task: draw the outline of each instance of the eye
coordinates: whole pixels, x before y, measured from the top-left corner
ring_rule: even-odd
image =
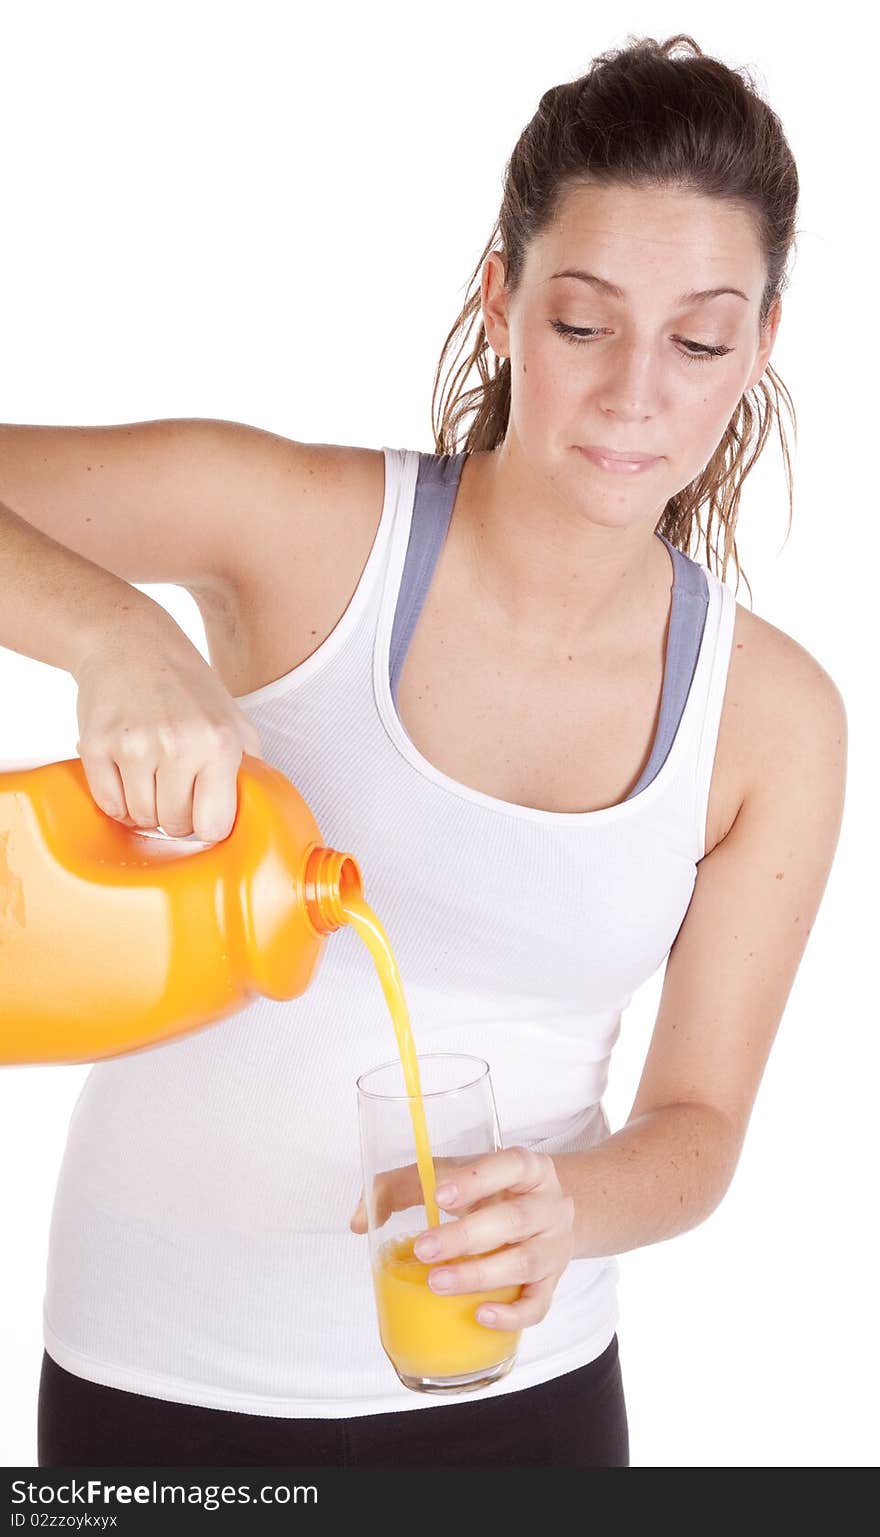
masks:
[[[704,362],[727,354],[734,349],[722,345],[710,346],[689,341],[682,338],[676,338],[685,347],[692,350],[680,353],[685,360],[691,362]],[[555,319],[551,324],[554,330],[564,336],[566,340],[576,345],[588,343],[601,333],[598,328],[578,328],[570,326]]]

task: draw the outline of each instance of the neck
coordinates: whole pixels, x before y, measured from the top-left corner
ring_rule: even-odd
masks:
[[[635,643],[654,630],[658,606],[668,605],[673,579],[672,557],[653,529],[662,509],[624,528],[591,521],[580,508],[556,493],[552,480],[535,477],[520,454],[505,441],[496,450],[471,453],[463,464],[458,501],[465,503],[461,523],[481,613],[491,623],[534,642],[546,636],[556,650],[562,644],[583,651],[601,645]]]

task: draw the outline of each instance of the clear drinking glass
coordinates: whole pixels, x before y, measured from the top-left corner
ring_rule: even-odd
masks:
[[[417,1164],[410,1096],[407,1092],[399,1058],[369,1070],[357,1079],[359,1124],[371,1268],[382,1345],[401,1382],[414,1391],[442,1394],[474,1390],[505,1377],[515,1362],[521,1331],[506,1331],[480,1324],[474,1315],[483,1301],[515,1302],[522,1293],[518,1284],[480,1293],[435,1294],[427,1284],[432,1264],[417,1260],[411,1244],[429,1225]],[[473,1157],[503,1148],[488,1064],[477,1056],[432,1052],[417,1057],[425,1116],[437,1184]],[[439,1212],[441,1224],[456,1220],[456,1214]],[[483,1199],[482,1206],[504,1198],[499,1195]]]

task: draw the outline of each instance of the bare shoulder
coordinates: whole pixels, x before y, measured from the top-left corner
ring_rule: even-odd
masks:
[[[745,750],[743,781],[746,795],[755,795],[804,769],[803,754],[810,756],[811,771],[838,778],[846,758],[847,720],[845,704],[838,685],[820,661],[794,637],[737,603],[731,664],[732,695],[741,708],[740,727]]]
[[[240,513],[239,536],[232,542],[223,583],[190,590],[202,613],[211,662],[232,694],[245,694],[280,676],[307,659],[333,629],[347,607],[369,557],[381,518],[385,492],[384,452],[380,449],[293,440],[246,423],[223,422],[224,451]]]
[[[271,580],[279,559],[285,562],[285,572],[300,567],[314,573],[313,558],[336,546],[340,537],[355,542],[372,539],[381,511],[384,493],[384,455],[382,450],[348,445],[297,441],[247,423],[220,422],[227,449],[226,462],[236,482],[234,492],[241,508],[241,536],[229,559],[229,583],[242,592]]]

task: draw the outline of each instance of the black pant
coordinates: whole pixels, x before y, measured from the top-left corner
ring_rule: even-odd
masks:
[[[38,1466],[45,1467],[168,1466],[255,1466],[380,1468],[385,1467],[629,1467],[628,1423],[615,1333],[606,1350],[591,1363],[540,1384],[486,1400],[383,1413],[325,1419],[268,1417],[182,1404],[93,1383],[64,1370],[44,1350],[38,1400]]]

